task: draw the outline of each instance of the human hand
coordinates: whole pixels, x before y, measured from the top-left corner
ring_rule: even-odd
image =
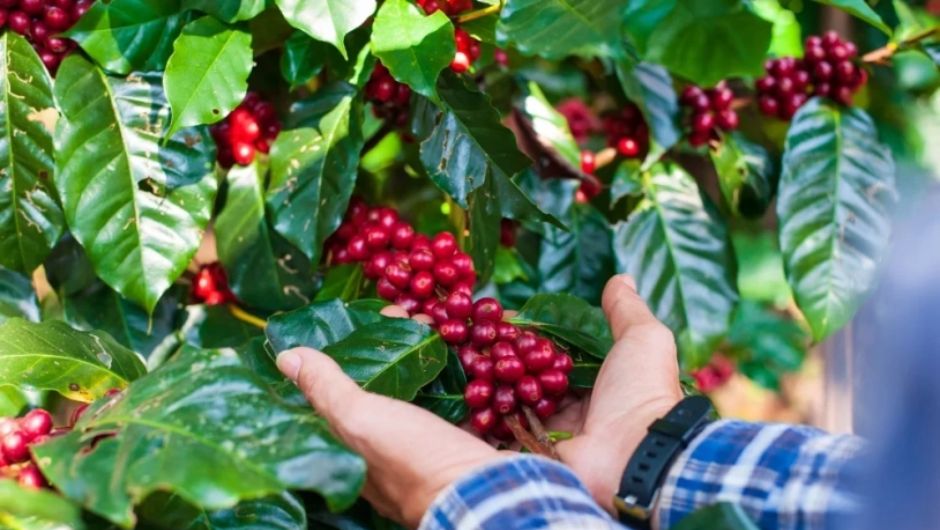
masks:
[[[675,343],[671,331],[655,318],[636,290],[634,281],[629,275],[618,275],[608,281],[603,294],[602,302],[615,342],[601,368],[593,389],[589,397],[567,404],[548,424],[549,429],[571,431],[573,438],[558,443],[556,448],[563,462],[571,467],[588,488],[600,505],[613,512],[612,498],[618,489],[622,471],[654,420],[665,415],[682,397]]]
[[[493,448],[478,438],[450,424],[427,411],[411,404],[364,391],[346,375],[335,361],[323,353],[307,348],[297,348],[280,353],[277,364],[282,373],[296,383],[316,410],[325,418],[338,438],[364,458],[367,464],[367,479],[362,494],[380,513],[410,527],[416,527],[434,499],[444,488],[472,470],[504,457]]]

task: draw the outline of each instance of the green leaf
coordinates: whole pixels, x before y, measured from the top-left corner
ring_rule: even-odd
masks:
[[[510,283],[518,279],[523,280],[528,280],[523,258],[515,248],[511,248],[500,245],[497,249],[494,259],[493,281],[499,285]]]
[[[384,304],[376,306],[369,301],[359,301],[352,303],[345,303],[339,299],[322,302],[318,302],[290,312],[274,315],[268,321],[265,333],[274,350],[279,352],[295,347],[304,346],[320,350],[345,338],[361,326],[374,324],[381,319],[378,311]]]
[[[21,318],[32,321],[38,321],[40,317],[39,304],[31,282],[29,278],[13,271],[0,267],[0,324],[11,318]]]
[[[541,332],[554,337],[595,358],[604,359],[613,345],[613,341],[607,320],[602,310],[573,295],[562,293],[553,294],[537,294],[528,301],[510,321],[519,326],[534,328]]]
[[[662,149],[668,149],[677,143],[681,135],[677,123],[679,109],[675,91],[673,90],[672,79],[667,70],[661,66],[654,64],[622,60],[616,63],[616,73],[625,95],[639,107],[650,129],[652,136]]]
[[[550,59],[559,59],[571,55],[590,57],[617,55],[623,52],[619,43],[620,19],[618,15],[624,3],[619,0],[508,0],[502,8],[496,37],[502,45],[511,44],[525,55],[536,55]]]
[[[180,328],[180,333],[186,343],[196,347],[210,349],[230,347],[234,348],[239,347],[251,340],[262,335],[262,331],[258,328],[234,317],[227,306],[218,306],[190,305],[186,309],[186,321]]]
[[[470,229],[469,234],[469,253],[472,257],[477,275],[478,282],[482,283],[488,280],[493,271],[496,252],[500,244],[500,238],[502,213],[500,206],[501,199],[495,187],[495,178],[491,176],[485,182],[484,186],[473,191],[469,197],[467,218]]]
[[[598,304],[607,279],[613,275],[614,265],[612,242],[613,233],[605,217],[597,210],[589,205],[576,205],[570,217],[566,218],[569,230],[563,230],[550,225],[546,226],[541,240],[537,267],[540,275],[539,290],[543,292],[560,292],[572,294]]]
[[[761,232],[753,234],[743,231],[737,231],[732,234],[732,241],[737,262],[738,273],[737,284],[742,299],[760,301],[773,305],[780,310],[785,309],[792,304],[793,296],[785,275],[783,260],[775,233]]]
[[[412,90],[429,98],[436,99],[435,84],[441,71],[451,63],[455,55],[454,29],[448,18],[441,10],[427,17],[421,8],[407,0],[386,0],[375,17],[371,39],[372,50],[395,79],[410,86]]]
[[[166,94],[172,109],[172,120],[168,136],[187,126],[215,123],[222,120],[243,100],[247,92],[249,75],[253,64],[250,32],[224,25],[213,17],[206,16],[187,24],[173,46],[173,53],[167,62],[164,84]]]
[[[315,301],[323,301],[337,299],[347,302],[353,301],[358,298],[361,291],[364,278],[362,266],[357,264],[342,264],[344,265],[332,266],[327,271],[323,283],[314,300]]]
[[[716,148],[708,150],[717,173],[719,186],[725,201],[735,215],[742,215],[749,218],[756,218],[763,215],[770,203],[776,186],[773,160],[768,152],[760,145],[749,141],[740,134],[725,135]]]
[[[225,267],[231,288],[238,298],[251,306],[272,311],[299,307],[309,302],[314,287],[311,275],[311,264],[301,251],[295,248],[271,230],[265,217],[263,188],[266,170],[257,160],[253,165],[233,167],[228,174],[228,193],[226,203],[215,222],[216,242],[220,260]]]
[[[456,353],[448,349],[446,365],[436,379],[419,391],[414,402],[417,405],[430,411],[449,422],[456,424],[462,421],[466,416],[469,410],[464,399],[464,390],[467,385],[467,379]]]
[[[641,194],[643,189],[642,176],[642,161],[629,159],[621,162],[615,171],[611,184],[611,201],[615,203],[628,196]]]
[[[317,40],[328,43],[336,47],[344,58],[348,57],[344,41],[347,34],[361,25],[375,12],[376,6],[375,0],[275,0],[275,2],[290,25],[306,33]]]
[[[89,10],[65,35],[77,42],[87,54],[106,70],[125,75],[133,71],[150,71],[163,70],[172,52],[173,43],[189,18],[189,14],[181,10],[180,0],[113,0],[109,2],[94,2]]]
[[[716,529],[727,530],[758,530],[758,526],[755,525],[739,505],[726,502],[701,508],[682,519],[674,528],[678,530],[712,530]]]
[[[543,147],[554,152],[574,168],[580,168],[580,154],[581,150],[571,133],[566,118],[556,110],[536,83],[530,81],[525,88],[520,103],[517,107],[530,123],[537,139]]]
[[[700,193],[693,178],[677,166],[656,165],[644,179],[645,197],[627,221],[617,226],[614,242],[618,271],[631,273],[636,280],[639,292],[658,318],[673,330],[677,337],[680,354],[687,366],[695,367],[707,361],[714,348],[727,332],[737,297],[734,279],[734,260],[726,228]]]
[[[742,300],[738,307],[727,339],[729,355],[736,361],[737,369],[746,376],[764,387],[779,391],[781,375],[798,370],[802,364],[809,341],[808,334],[795,322],[790,318],[765,308],[759,303],[748,300]]]
[[[49,128],[56,118],[50,77],[32,46],[22,37],[8,30],[0,38],[0,150],[0,266],[27,273],[31,272],[44,260],[61,234],[65,222],[51,185],[54,172],[53,145]]]
[[[754,0],[750,3],[756,13],[773,24],[771,43],[768,52],[775,57],[789,56],[800,56],[803,50],[802,33],[800,25],[794,12],[782,6],[780,0]]]
[[[445,72],[439,80],[438,89],[443,109],[429,137],[421,143],[420,153],[422,162],[432,180],[461,206],[467,208],[469,194],[483,185],[489,174],[497,171],[508,177],[512,177],[532,164],[516,147],[515,137],[511,131],[502,125],[500,115],[491,104],[488,97],[451,72]]]
[[[38,530],[47,528],[51,530],[56,529],[81,530],[85,528],[79,507],[59,495],[47,490],[37,490],[25,488],[10,479],[0,479],[0,524],[5,528]]]
[[[728,77],[762,74],[765,54],[770,45],[772,25],[751,11],[744,0],[716,0],[705,2],[698,0],[672,0],[666,3],[655,0],[635,0],[630,3],[625,18],[628,32],[644,58],[650,62],[657,63],[699,85],[711,86]]]
[[[439,335],[428,326],[410,319],[383,318],[377,322],[357,329],[343,339],[324,348],[323,352],[332,357],[352,379],[356,381],[366,390],[406,401],[412,401],[420,388],[434,380],[447,363],[447,347]]]
[[[365,462],[334,441],[325,422],[307,409],[284,405],[254,372],[244,366],[232,350],[200,350],[185,346],[180,353],[159,369],[136,381],[121,395],[93,404],[71,432],[32,449],[47,479],[68,497],[81,500],[85,508],[123,527],[132,527],[136,519],[131,508],[155,491],[171,491],[197,507],[212,511],[229,508],[240,501],[280,493],[286,489],[313,490],[325,497],[331,509],[341,509],[353,503],[364,480]],[[166,465],[172,461],[186,465]]]
[[[359,155],[364,142],[362,134],[362,110],[353,87],[344,83],[319,90],[307,104],[303,127],[281,132],[271,149],[271,178],[266,195],[273,229],[304,253],[313,264],[319,262],[324,242],[340,225],[356,182]]]
[[[889,240],[889,208],[895,196],[894,165],[889,149],[878,141],[878,133],[870,117],[857,108],[844,109],[815,97],[800,109],[791,124],[786,141],[777,212],[780,220],[779,235],[789,283],[793,290],[797,303],[809,322],[815,339],[820,340],[830,335],[851,319],[865,293],[873,284],[878,263]]]
[[[21,389],[9,385],[0,387],[0,416],[13,417],[20,416],[22,411],[27,407],[28,403],[27,397]]]
[[[328,54],[331,49],[326,44],[311,38],[303,32],[295,31],[284,43],[283,52],[280,63],[281,73],[292,89],[303,85],[318,75],[326,64],[329,56]]]
[[[865,0],[814,0],[821,4],[836,7],[858,18],[880,30],[890,36],[892,32],[882,19],[868,4]]]
[[[198,10],[211,15],[218,19],[231,23],[248,20],[252,19],[263,11],[267,5],[267,0],[183,0],[183,8]]]
[[[187,503],[179,496],[157,493],[150,496],[135,511],[143,524],[138,527],[189,530],[307,530],[307,519],[303,504],[291,493],[285,492],[278,495],[243,501],[231,508],[213,511],[202,510]]]
[[[0,326],[0,384],[23,385],[43,390],[53,390],[72,400],[89,402],[103,395],[112,388],[121,388],[145,374],[146,370],[141,360],[134,353],[120,345],[109,336],[99,332],[88,333],[75,331],[63,322],[49,321],[39,324],[32,323],[19,319],[11,319]]]

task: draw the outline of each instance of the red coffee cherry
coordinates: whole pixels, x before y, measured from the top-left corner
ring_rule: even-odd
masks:
[[[422,248],[412,250],[409,256],[409,261],[412,269],[420,271],[428,270],[432,270],[435,264],[435,258],[433,254],[430,250]]]
[[[538,380],[541,385],[541,387],[547,394],[557,395],[565,393],[568,389],[569,384],[567,375],[561,370],[551,368],[541,372],[538,376]]]
[[[494,375],[497,380],[506,383],[513,383],[520,380],[526,374],[526,368],[521,360],[514,356],[501,358],[495,361],[494,370]]]
[[[448,314],[455,319],[466,320],[470,315],[473,308],[473,303],[470,297],[464,293],[456,292],[451,292],[443,302]]]
[[[29,489],[40,489],[46,486],[47,482],[36,465],[33,464],[29,464],[21,469],[17,478],[18,483],[22,486]]]
[[[376,285],[377,294],[384,299],[389,300],[393,300],[397,298],[400,293],[399,289],[395,286],[386,278],[382,276],[378,281]]]
[[[470,375],[476,379],[481,379],[491,381],[494,377],[494,364],[491,359],[480,354],[471,364],[469,369]]]
[[[477,349],[470,345],[465,345],[459,346],[458,355],[462,366],[466,371],[473,363],[481,354]]]
[[[435,257],[441,259],[451,257],[457,249],[457,244],[455,236],[448,232],[441,232],[434,237],[431,242],[431,249]]]
[[[518,380],[515,386],[515,393],[519,400],[529,405],[533,405],[539,402],[543,396],[543,390],[541,385],[535,377],[527,375]]]
[[[539,372],[549,367],[554,363],[555,357],[554,347],[549,339],[539,338],[534,348],[524,354],[523,358],[528,370],[532,372]]]
[[[412,226],[404,222],[400,222],[393,228],[392,239],[392,245],[399,250],[408,250],[414,241],[415,236],[415,232]]]
[[[557,411],[557,403],[553,400],[549,398],[542,398],[533,406],[533,410],[539,419],[545,420],[551,417]]]
[[[455,284],[459,279],[459,275],[455,266],[450,260],[445,260],[435,262],[433,269],[433,275],[436,280],[445,287],[449,287]]]
[[[29,459],[28,442],[27,436],[21,431],[14,431],[6,435],[0,442],[0,451],[2,451],[4,460],[9,463],[17,463],[24,462]]]
[[[504,415],[508,414],[514,411],[517,405],[515,392],[512,386],[504,385],[500,385],[495,390],[492,401],[494,410],[499,414]]]
[[[412,277],[410,287],[411,293],[418,298],[423,299],[427,298],[433,294],[435,287],[435,283],[433,275],[426,271],[419,271]]]
[[[564,353],[560,353],[555,356],[555,359],[551,368],[559,370],[565,374],[570,373],[574,367],[574,363],[572,357],[569,355]]]
[[[479,410],[472,412],[470,416],[470,423],[473,429],[480,434],[484,435],[492,431],[497,422],[497,415],[492,408],[484,408]]]
[[[35,409],[26,414],[26,415],[18,421],[24,434],[31,440],[39,436],[45,435],[52,431],[53,421],[51,414],[45,410],[41,409]]]
[[[480,379],[476,379],[468,383],[464,393],[464,398],[468,406],[473,410],[480,409],[488,406],[494,394],[494,387],[492,383],[486,380]]]
[[[467,338],[468,334],[467,326],[463,321],[457,320],[448,320],[440,325],[439,332],[446,343],[457,344],[464,342]]]
[[[501,341],[514,342],[519,336],[519,329],[515,326],[507,322],[497,322],[497,339]]]
[[[499,302],[493,298],[486,297],[478,300],[474,303],[472,315],[474,322],[490,321],[497,322],[502,320],[503,312],[503,308]]]
[[[475,322],[470,331],[470,336],[473,343],[478,347],[483,347],[491,345],[496,341],[497,335],[496,325],[491,321],[483,321],[479,322]]]
[[[494,344],[493,345],[490,350],[490,356],[495,360],[507,358],[517,358],[517,352],[511,343],[505,341],[501,341]]]
[[[406,289],[409,287],[411,280],[411,272],[397,263],[392,263],[385,268],[385,277],[395,286],[400,289]]]

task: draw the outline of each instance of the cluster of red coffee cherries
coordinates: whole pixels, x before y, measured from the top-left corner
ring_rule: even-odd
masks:
[[[719,131],[731,131],[738,128],[739,122],[739,116],[732,106],[734,94],[730,88],[723,82],[719,82],[714,88],[706,89],[693,85],[686,87],[680,98],[681,104],[688,109],[688,116],[690,131],[688,138],[690,144],[695,147],[707,144],[710,140],[717,139]]]
[[[736,371],[735,363],[728,358],[722,355],[714,355],[709,363],[705,366],[692,372],[691,374],[695,382],[697,389],[702,392],[711,392],[722,386],[729,381]]]
[[[29,447],[42,443],[50,438],[53,434],[53,418],[48,411],[41,409],[36,409],[19,418],[12,418],[8,417],[0,418],[0,477],[15,478],[22,486],[33,489],[39,489],[47,486],[46,481],[32,457]]]
[[[365,87],[365,98],[373,104],[373,113],[376,117],[384,119],[400,127],[406,126],[411,95],[411,88],[407,85],[396,81],[384,65],[377,62]]]
[[[811,36],[806,39],[803,59],[785,57],[769,60],[765,65],[766,75],[757,80],[758,106],[762,113],[785,120],[790,120],[800,107],[813,95],[826,97],[844,106],[851,105],[854,94],[867,82],[868,72],[854,61],[859,51],[854,43],[841,39],[836,32],[830,31],[821,36]]]
[[[455,36],[456,53],[449,67],[456,73],[463,73],[469,70],[470,66],[479,58],[481,52],[480,41],[476,40],[467,32],[460,27],[456,27]],[[439,10],[445,13],[448,17],[455,18],[461,13],[472,9],[472,0],[417,0],[418,5],[429,15]]]
[[[375,281],[378,295],[402,307],[412,316],[421,315],[437,329],[444,341],[457,350],[461,363],[470,379],[464,397],[471,411],[470,421],[476,432],[507,440],[513,437],[505,419],[514,414],[523,426],[528,424],[520,406],[528,406],[542,419],[554,413],[568,388],[568,374],[573,367],[572,357],[557,348],[553,342],[503,320],[504,313],[501,304],[492,298],[471,299],[476,275],[471,257],[459,249],[456,238],[449,232],[440,232],[432,238],[419,233],[393,209],[382,207],[372,208],[354,198],[342,224],[326,243],[329,259],[336,263],[362,263],[367,277]]]
[[[36,50],[48,70],[54,74],[65,55],[75,47],[75,42],[58,35],[72,27],[78,19],[90,9],[93,0],[0,0],[0,28],[7,27],[11,30],[26,37]]]
[[[237,301],[234,295],[230,290],[225,271],[221,265],[217,262],[201,266],[193,279],[192,288],[192,296],[198,302],[209,306],[218,305]]]
[[[643,158],[649,150],[649,132],[648,127],[638,106],[633,103],[629,103],[619,111],[607,113],[602,119],[603,129],[607,137],[608,146],[615,148],[620,155],[626,158]]]
[[[273,104],[262,99],[260,95],[254,92],[249,92],[243,102],[222,121],[212,126],[210,130],[218,149],[217,159],[220,165],[227,169],[236,164],[244,166],[251,164],[254,160],[257,152],[268,153],[272,144],[281,130],[281,124]]]

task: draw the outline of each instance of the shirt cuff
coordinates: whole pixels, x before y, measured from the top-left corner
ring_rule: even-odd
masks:
[[[520,455],[504,459],[474,471],[456,482],[440,493],[422,519],[419,530],[450,530],[460,528],[488,530],[538,529],[611,529],[622,528],[603,510],[599,507],[582,483],[567,467],[546,458],[530,455]]]

